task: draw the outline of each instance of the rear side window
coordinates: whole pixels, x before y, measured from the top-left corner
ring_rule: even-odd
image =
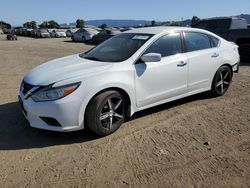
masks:
[[[211,43],[212,47],[218,47],[219,43],[219,39],[215,38],[217,37],[210,36],[211,40]]]
[[[190,52],[200,50],[211,48],[210,41],[209,37],[205,34],[194,32],[187,32],[186,31],[185,36],[187,51]]]
[[[167,35],[162,37],[157,40],[146,50],[144,54],[151,53],[158,53],[162,55],[162,57],[164,57],[177,54],[180,53],[182,53],[182,49],[181,38],[180,33],[175,33],[173,34]]]

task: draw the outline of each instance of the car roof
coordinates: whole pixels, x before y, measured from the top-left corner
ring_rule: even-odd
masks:
[[[137,33],[154,34],[158,34],[166,32],[181,31],[205,31],[203,30],[194,28],[186,27],[167,26],[159,26],[155,27],[147,27],[134,29],[127,31],[123,32],[126,33]]]
[[[211,21],[216,20],[227,20],[225,19],[230,20],[243,20],[245,19],[237,16],[233,16],[229,17],[217,17],[202,19],[198,21],[208,21],[213,20]]]

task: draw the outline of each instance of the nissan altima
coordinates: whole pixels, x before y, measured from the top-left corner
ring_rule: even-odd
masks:
[[[132,30],[116,35],[85,53],[77,54],[53,60],[37,67],[26,74],[20,86],[19,99],[23,113],[32,127],[56,131],[73,131],[83,129],[87,127],[99,135],[109,135],[118,129],[127,117],[132,116],[135,112],[168,102],[192,95],[208,91],[214,96],[221,96],[228,90],[234,72],[238,72],[239,64],[238,46],[210,32],[200,29],[177,27],[149,27]]]

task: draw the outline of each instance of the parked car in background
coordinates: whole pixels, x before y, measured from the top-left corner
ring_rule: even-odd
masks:
[[[132,30],[136,28],[130,27],[125,27],[120,29],[121,31],[122,32]]]
[[[244,18],[234,17],[221,17],[223,18],[218,18],[204,19],[199,21],[192,26],[195,28],[199,28],[207,30],[212,32],[222,37],[227,40],[235,42],[239,47],[239,51],[241,58],[241,60],[250,60],[250,30],[248,27],[247,22]]]
[[[66,32],[66,37],[71,37],[73,33],[74,33],[79,29],[68,29]]]
[[[99,135],[109,135],[118,129],[124,121],[126,116],[131,116],[136,112],[158,105],[202,92],[208,91],[214,96],[220,96],[225,94],[230,85],[233,75],[233,71],[237,72],[239,67],[239,61],[238,46],[208,31],[199,29],[179,27],[148,27],[128,31],[115,36],[85,53],[73,55],[51,61],[37,67],[25,75],[20,87],[19,100],[24,114],[32,127],[56,131],[75,131],[87,127]]]
[[[7,34],[6,39],[9,40],[17,40],[17,35],[15,34],[15,30],[12,30]]]
[[[8,34],[11,30],[11,29],[4,28],[3,31],[4,34]]]
[[[78,30],[74,33],[73,33],[71,37],[72,41],[82,41],[80,42],[90,41],[94,35],[98,34],[99,32],[91,28],[83,28]]]
[[[0,30],[0,34],[4,34],[3,30],[1,28]]]
[[[33,29],[27,29],[26,32],[26,36],[31,37],[32,37],[32,33]]]
[[[92,40],[94,44],[98,44],[116,35],[121,33],[121,31],[116,29],[104,29],[102,30],[97,34],[94,36],[93,36]]]
[[[52,30],[51,35],[51,37],[59,38],[62,37],[66,37],[66,35],[65,30],[61,29],[55,29],[57,30]]]
[[[31,37],[36,37],[39,29],[33,29],[31,32]]]
[[[51,37],[50,34],[47,29],[39,29],[36,33],[35,37],[40,38],[50,38]]]
[[[49,28],[46,30],[50,33],[50,37],[52,35],[52,31],[57,29],[55,28]]]

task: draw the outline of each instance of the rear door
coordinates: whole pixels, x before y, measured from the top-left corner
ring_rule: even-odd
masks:
[[[185,32],[184,35],[188,60],[189,60],[189,64],[188,83],[189,91],[193,91],[202,89],[210,87],[211,85],[212,80],[216,71],[221,60],[220,51],[218,47],[218,40],[216,46],[214,45],[215,41],[211,40],[212,38],[213,37],[206,34],[197,32]],[[213,39],[216,40],[216,38]]]

